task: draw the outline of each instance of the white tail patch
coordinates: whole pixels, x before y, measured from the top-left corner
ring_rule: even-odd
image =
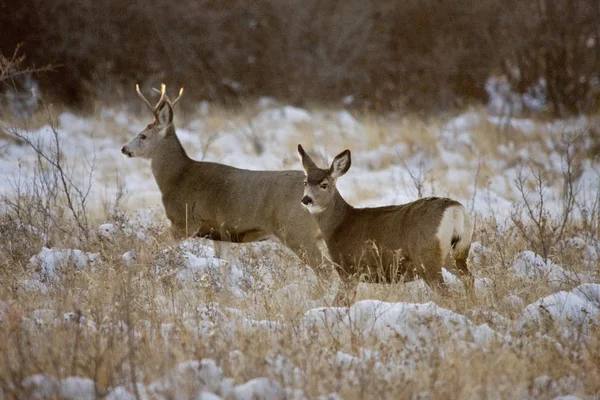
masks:
[[[452,252],[453,256],[466,250],[470,247],[472,232],[472,227],[469,216],[463,206],[459,205],[455,205],[447,208],[444,212],[439,226],[436,235],[439,241],[440,249],[444,256]]]

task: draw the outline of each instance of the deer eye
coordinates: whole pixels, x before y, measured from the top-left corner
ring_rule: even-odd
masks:
[[[309,186],[308,185],[306,181],[303,181],[303,186],[305,187]]]
[[[328,188],[328,184],[326,183],[322,183],[320,186],[321,189],[326,189]]]
[[[140,139],[145,140],[147,137],[145,134],[140,134]]]

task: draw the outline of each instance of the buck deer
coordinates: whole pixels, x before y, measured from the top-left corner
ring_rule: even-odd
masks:
[[[129,157],[140,157],[150,159],[152,171],[162,195],[162,200],[166,215],[171,222],[171,232],[177,238],[193,235],[227,242],[248,242],[261,240],[268,237],[276,237],[317,271],[321,263],[321,252],[317,244],[320,233],[310,214],[296,199],[301,196],[303,176],[302,171],[254,171],[241,169],[217,163],[195,161],[188,156],[177,136],[173,122],[173,107],[179,100],[183,92],[182,87],[177,98],[171,102],[165,93],[166,87],[162,84],[158,103],[153,107],[136,85],[136,92],[152,112],[155,120],[122,148],[122,153]]]
[[[336,297],[336,303],[352,301],[356,291],[356,283],[350,282],[352,277],[361,276],[372,282],[392,281],[401,278],[411,280],[419,274],[432,289],[443,288],[442,266],[446,266],[461,277],[469,295],[472,291],[473,279],[466,262],[471,245],[472,225],[466,209],[458,202],[448,198],[426,198],[402,205],[371,208],[354,208],[345,201],[336,188],[336,180],[347,172],[351,165],[351,153],[347,149],[336,156],[329,169],[320,169],[299,144],[298,153],[305,172],[304,193],[301,202],[310,211],[322,232],[331,258],[338,270],[343,286]],[[450,254],[455,261],[453,265]]]

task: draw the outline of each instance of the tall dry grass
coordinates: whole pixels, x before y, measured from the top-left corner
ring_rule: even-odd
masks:
[[[575,280],[556,287],[546,280],[515,279],[511,268],[513,259],[522,251],[532,248],[520,227],[535,235],[536,221],[515,214],[513,221],[495,221],[491,215],[476,215],[475,239],[490,251],[472,255],[470,266],[477,277],[490,280],[483,294],[468,300],[460,289],[441,296],[408,282],[389,285],[360,285],[358,299],[415,302],[429,301],[468,317],[477,324],[486,324],[511,340],[499,340],[486,347],[458,343],[433,321],[422,322],[430,331],[438,333],[434,342],[416,348],[408,345],[401,334],[383,343],[361,335],[349,327],[341,333],[305,330],[303,313],[317,306],[330,305],[331,293],[316,291],[310,275],[302,272],[296,259],[280,248],[262,253],[247,252],[244,245],[233,246],[229,255],[252,274],[263,264],[274,264],[277,281],[270,287],[249,287],[243,297],[235,297],[205,277],[182,286],[174,277],[181,264],[169,257],[160,269],[156,267],[166,248],[175,245],[162,218],[142,230],[144,238],[123,230],[107,237],[98,233],[99,223],[135,227],[135,216],[122,212],[117,205],[81,202],[84,191],[68,191],[68,185],[51,192],[44,186],[43,171],[60,180],[60,171],[56,166],[63,154],[47,152],[49,159],[41,158],[37,179],[26,183],[18,197],[6,196],[1,199],[0,231],[1,303],[0,338],[0,385],[5,395],[23,399],[32,396],[23,380],[38,373],[63,378],[74,375],[93,379],[99,399],[115,387],[123,384],[133,393],[136,383],[149,384],[166,376],[181,361],[212,358],[237,385],[256,377],[268,377],[288,388],[299,389],[308,397],[335,392],[347,399],[400,398],[547,398],[572,393],[592,397],[600,394],[600,336],[596,328],[585,342],[564,341],[558,330],[522,332],[515,329],[524,306],[559,289],[569,290],[578,284]],[[598,208],[588,203],[587,219],[568,219],[561,235],[548,248],[548,258],[575,273],[598,272],[598,261],[589,265],[580,249],[565,246],[565,239],[577,236],[598,244]],[[83,270],[66,261],[57,279],[45,281],[29,263],[42,246],[79,249],[97,255],[94,262]],[[393,141],[436,152],[435,126],[404,119],[394,123]],[[474,149],[464,157],[494,156],[496,129],[483,122]],[[374,116],[365,117],[370,134],[365,150],[377,148],[390,137],[379,133],[391,127],[375,121]],[[515,135],[512,139],[522,148],[538,144],[535,136]],[[190,398],[199,383],[189,380],[178,388]],[[25,283],[40,278],[48,291],[40,291]],[[218,128],[224,117],[218,112],[208,125]],[[498,172],[490,166],[481,173],[481,181]],[[83,214],[72,206],[79,204],[87,210],[85,224],[81,219]],[[121,257],[132,250],[137,256],[130,263]],[[508,301],[511,294],[522,298],[523,304]],[[324,146],[333,148],[341,144],[334,138]],[[243,319],[272,322],[253,325]],[[339,351],[364,361],[341,357]],[[426,170],[427,179],[436,180],[435,175]],[[297,283],[297,292],[284,289]],[[382,161],[383,165],[394,162],[391,158]]]

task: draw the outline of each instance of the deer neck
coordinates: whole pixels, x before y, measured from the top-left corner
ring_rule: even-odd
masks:
[[[326,208],[321,212],[315,215],[317,223],[327,243],[347,217],[352,208],[343,198],[336,189],[334,196],[327,208]]]
[[[160,190],[163,194],[169,191],[171,186],[177,183],[179,178],[188,166],[193,162],[188,156],[178,138],[173,127],[171,126],[162,140],[151,158],[151,165],[152,171]]]

